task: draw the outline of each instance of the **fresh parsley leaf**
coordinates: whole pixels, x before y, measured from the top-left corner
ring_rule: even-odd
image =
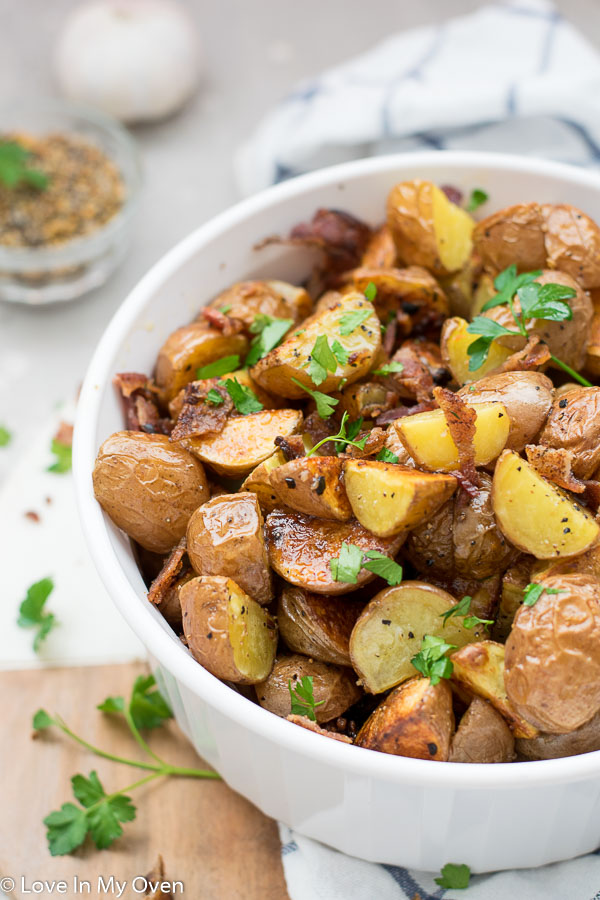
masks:
[[[4,426],[0,425],[0,447],[5,447],[10,443],[12,439],[12,435],[10,431]]]
[[[43,822],[47,827],[46,836],[50,854],[56,856],[69,854],[83,843],[88,831],[88,824],[86,810],[71,803],[64,803],[60,810],[52,812],[44,818]]]
[[[109,713],[123,713],[125,708],[125,702],[123,696],[116,696],[114,697],[107,697],[102,703],[98,704],[96,708],[101,711]]]
[[[475,371],[480,368],[488,357],[490,347],[493,341],[498,337],[507,334],[515,333],[491,319],[484,316],[476,316],[467,328],[467,332],[471,334],[481,335],[467,347],[467,351],[469,358],[469,371]]]
[[[34,638],[33,645],[34,652],[38,653],[42,643],[55,625],[58,624],[54,615],[44,609],[45,604],[54,587],[53,579],[49,578],[44,578],[29,587],[25,598],[20,605],[17,623],[21,628],[37,628]]]
[[[248,387],[240,385],[237,378],[229,379],[224,383],[225,387],[231,398],[237,411],[244,415],[258,412],[264,409],[263,405],[258,399],[253,391]]]
[[[442,639],[432,635],[424,635],[420,651],[410,660],[414,668],[424,676],[429,678],[432,685],[436,685],[443,678],[449,678],[453,670],[452,661],[445,656],[448,651],[456,649],[455,645],[445,643]]]
[[[534,606],[537,602],[543,593],[554,594],[564,593],[564,590],[543,587],[545,585],[538,583],[529,583],[525,589],[523,599],[523,605],[528,606]]]
[[[219,311],[225,315],[226,314],[231,311],[232,306],[231,304],[227,304],[219,308]]]
[[[33,715],[32,726],[35,731],[40,731],[52,726],[55,724],[55,720],[43,709],[40,709]]]
[[[196,376],[198,380],[203,380],[221,376],[229,373],[239,368],[240,364],[240,358],[238,354],[234,354],[220,359],[197,369]]]
[[[470,596],[464,596],[460,601],[441,614],[440,616],[443,620],[444,626],[446,625],[448,620],[452,617],[459,616],[464,616],[469,612],[472,599]]]
[[[490,625],[494,624],[494,620],[487,620],[479,617],[475,615],[466,616],[463,620],[463,624],[465,628],[470,629],[479,624],[484,625]]]
[[[315,385],[319,386],[322,382],[326,380],[328,371],[334,373],[337,368],[338,362],[329,345],[327,337],[319,334],[311,351],[308,369],[308,374]]]
[[[168,704],[156,686],[155,676],[140,676],[135,680],[129,704],[129,708],[136,727],[140,729],[153,729],[163,724],[165,720],[172,718],[173,714]]]
[[[517,275],[517,267],[513,264],[498,274],[494,280],[494,286],[498,293],[485,303],[481,310],[483,312],[495,307],[506,304],[512,299],[520,288],[532,282],[541,274],[541,270],[534,271]]]
[[[487,193],[481,189],[475,188],[471,193],[470,198],[466,206],[466,211],[473,212],[486,202],[489,198]]]
[[[364,296],[371,302],[375,300],[377,293],[377,289],[375,284],[371,280],[367,285],[364,292]]]
[[[325,701],[315,701],[313,683],[313,676],[302,676],[295,684],[293,689],[291,680],[288,680],[288,687],[290,695],[291,705],[291,713],[294,714],[308,717],[311,721],[316,722],[315,708],[323,704]]]
[[[521,307],[523,319],[539,318],[554,321],[571,320],[573,315],[572,310],[566,299],[575,296],[575,291],[570,288],[555,284],[549,284],[542,286],[534,282],[521,287],[517,293]],[[549,289],[544,295],[543,288]]]
[[[27,185],[38,190],[44,190],[49,184],[49,177],[44,173],[28,166],[28,161],[32,154],[17,142],[11,141],[1,141],[0,146],[0,182],[10,188],[16,188],[22,185]]]
[[[304,391],[310,395],[316,404],[317,412],[320,417],[324,419],[330,418],[340,400],[331,397],[319,391],[313,390],[305,386],[299,381],[292,377],[291,381]],[[313,446],[313,451],[316,449]]]
[[[386,376],[393,373],[398,373],[403,371],[404,367],[401,363],[393,360],[386,364],[385,364],[380,368],[376,370],[373,370],[372,374],[379,376]]]
[[[47,468],[47,471],[58,474],[62,474],[71,470],[72,464],[72,447],[61,442],[54,438],[51,443],[51,450],[57,460]]]
[[[339,331],[342,336],[346,336],[350,334],[365,321],[370,317],[373,311],[372,308],[367,308],[363,309],[359,309],[345,314],[339,319]]]
[[[441,876],[434,879],[437,884],[443,888],[456,890],[468,888],[471,874],[469,866],[465,864],[458,864],[448,863],[441,869]]]
[[[379,551],[372,550],[365,554],[367,561],[363,562],[363,568],[383,578],[390,586],[394,586],[398,585],[402,582],[403,572],[402,566]]]
[[[389,463],[396,464],[399,462],[399,457],[385,446],[376,456],[375,458],[377,461],[381,461]]]
[[[108,796],[96,805],[93,809],[89,809],[87,816],[90,835],[98,849],[106,849],[124,832],[120,824],[132,821],[136,818],[136,808],[129,797],[123,794],[118,794],[114,796]]]
[[[250,329],[256,336],[253,340],[245,362],[246,367],[253,366],[280,343],[287,332],[294,324],[293,319],[278,319],[260,313],[255,319]]]
[[[342,346],[338,340],[334,340],[331,346],[331,349],[336,359],[340,366],[343,366],[347,364],[349,357],[348,351]]]
[[[206,396],[206,402],[214,406],[221,406],[224,402],[223,398],[215,388],[211,388],[208,392]]]
[[[355,440],[361,430],[363,423],[363,417],[348,423],[348,414],[344,412],[338,434],[334,436],[336,443],[335,448],[337,453],[343,452],[344,446],[355,446],[360,449],[364,449],[368,435],[366,435],[358,441]]]
[[[343,542],[340,550],[340,554],[338,558],[334,558],[329,561],[331,574],[334,581],[352,584],[356,584],[358,574],[362,568],[363,558],[363,551],[357,546]]]

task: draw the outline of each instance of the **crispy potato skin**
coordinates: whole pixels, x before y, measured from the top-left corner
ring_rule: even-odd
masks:
[[[544,428],[539,439],[539,443],[552,448],[570,450],[574,455],[572,470],[577,478],[590,479],[600,464],[600,387],[578,387],[563,393],[553,405]]]
[[[204,321],[195,321],[172,332],[166,340],[158,354],[155,373],[155,379],[165,402],[172,400],[187,383],[196,379],[197,369],[223,357],[237,354],[243,359],[247,351],[249,340],[242,334],[235,334],[227,336]]]
[[[161,554],[167,553],[184,535],[190,516],[197,507],[208,499],[209,491],[203,467],[191,454],[171,444],[166,436],[122,431],[112,435],[100,447],[93,471],[93,481],[95,497],[115,524],[146,549]]]
[[[454,516],[454,504],[452,499],[446,503],[424,523],[411,530],[406,541],[405,552],[408,558],[418,571],[424,574],[452,577],[455,571],[454,562],[453,520]]]
[[[352,519],[352,511],[342,479],[344,465],[343,460],[336,457],[313,456],[295,459],[273,469],[270,475],[270,482],[281,504],[301,513],[344,522]]]
[[[495,274],[515,263],[520,273],[544,268],[546,264],[546,252],[544,230],[544,218],[541,205],[537,203],[515,205],[498,211],[478,222],[473,233],[474,250],[479,256],[485,269]]]
[[[187,530],[187,547],[190,560],[195,571],[200,575],[220,575],[233,579],[248,595],[261,604],[268,604],[273,598],[273,584],[263,536],[263,519],[256,495],[249,492],[214,497],[196,510],[190,519]]]
[[[291,712],[291,699],[288,685],[291,681],[292,688],[305,676],[313,677],[313,695],[317,704],[315,708],[316,721],[320,723],[331,721],[341,715],[358,700],[362,693],[356,684],[356,678],[352,670],[308,658],[299,654],[291,654],[278,657],[268,678],[256,686],[256,694],[259,704],[277,715],[286,718]]]
[[[544,204],[541,209],[546,231],[545,235],[546,263],[548,268],[563,271],[578,281],[584,289],[600,287],[600,229],[592,219],[578,209],[567,204]]]
[[[551,759],[571,756],[600,750],[600,713],[597,713],[594,717],[577,729],[566,734],[549,734],[541,733],[536,737],[529,739],[516,739],[515,746],[519,757],[527,759]]]
[[[236,283],[222,293],[208,305],[218,309],[226,308],[229,317],[243,322],[246,329],[250,329],[257,315],[265,315],[275,318],[285,319],[291,318],[296,325],[311,313],[312,301],[307,291],[287,283],[269,280],[265,281],[256,280]]]
[[[480,379],[469,387],[463,387],[458,393],[467,403],[474,403],[496,401],[503,404],[509,416],[511,425],[506,448],[521,452],[526,444],[534,442],[544,424],[552,406],[553,394],[553,385],[549,378],[540,372],[527,371],[521,372],[517,371],[490,375]]]
[[[290,650],[323,662],[351,667],[349,647],[350,636],[355,623],[363,608],[363,603],[349,598],[335,598],[307,592],[300,588],[285,586],[278,601],[277,617],[281,636]]]
[[[486,701],[475,696],[461,719],[453,738],[449,758],[449,762],[468,763],[503,763],[512,762],[515,757],[515,743],[513,735],[502,716]]]
[[[533,580],[532,567],[535,563],[535,557],[523,555],[515,564],[509,567],[503,575],[500,601],[492,632],[494,640],[504,643],[510,633],[515,616],[523,601],[525,588]]]
[[[596,579],[583,575],[550,576],[541,582],[546,589],[561,590],[560,594],[543,593],[533,607],[522,606],[516,615],[506,646],[505,679],[507,695],[519,713],[543,731],[555,734],[568,733],[582,726],[600,710],[600,584]]]
[[[395,243],[390,229],[387,224],[383,224],[375,231],[374,231],[369,239],[361,260],[361,267],[387,268],[395,266],[397,259],[397,255]]]
[[[364,724],[355,741],[358,746],[391,754],[421,759],[448,761],[454,724],[451,690],[446,680],[432,686],[428,678],[414,678],[397,687],[380,705]]]
[[[344,523],[315,518],[291,511],[275,510],[267,516],[265,527],[269,558],[272,568],[289,583],[313,592],[333,595],[351,592],[374,578],[373,574],[364,569],[359,572],[356,585],[333,581],[329,563],[331,559],[339,557],[342,543],[354,544],[365,551],[376,550],[394,558],[404,539],[404,534],[390,538],[377,538],[355,521]]]
[[[444,317],[449,314],[449,305],[447,297],[437,281],[427,270],[419,266],[410,266],[403,269],[362,267],[351,272],[354,288],[363,293],[371,282],[377,287],[377,293],[373,301],[377,313],[384,322],[390,313],[395,312],[402,307],[402,303],[414,304],[418,307],[426,307]]]
[[[462,492],[455,498],[453,521],[454,568],[460,576],[481,580],[489,577],[504,569],[515,555],[514,549],[499,529],[492,506],[492,478],[486,473],[480,472],[481,485],[475,497],[469,497]]]

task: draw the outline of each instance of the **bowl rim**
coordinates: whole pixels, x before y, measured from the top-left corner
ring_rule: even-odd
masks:
[[[360,176],[411,167],[439,165],[461,171],[471,168],[545,175],[600,191],[600,175],[565,164],[506,154],[452,151],[428,151],[372,157],[321,169],[273,186],[236,204],[199,227],[173,247],[143,276],[115,313],[103,335],[90,362],[78,403],[73,452],[73,466],[77,501],[82,527],[91,556],[111,599],[152,656],[180,683],[228,718],[257,735],[292,752],[346,772],[383,781],[433,786],[443,788],[490,788],[501,789],[579,781],[600,775],[600,751],[557,759],[498,764],[448,763],[389,755],[327,739],[294,725],[253,703],[209,673],[165,631],[151,609],[141,604],[119,563],[110,540],[107,521],[93,494],[91,474],[96,454],[96,433],[102,390],[112,378],[113,356],[158,286],[207,243],[276,202],[293,198],[309,190]]]

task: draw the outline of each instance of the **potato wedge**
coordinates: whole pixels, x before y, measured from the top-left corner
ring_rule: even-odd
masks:
[[[448,760],[451,740],[454,728],[454,718],[452,706],[452,692],[447,682],[441,681],[433,686],[428,678],[414,678],[395,689],[377,708],[360,730],[355,741],[356,746],[391,754],[427,760]]]
[[[478,625],[469,630],[463,626],[463,616],[450,616],[445,623],[442,615],[456,605],[454,598],[444,591],[423,582],[407,581],[396,587],[391,587],[380,592],[369,603],[354,626],[350,640],[350,653],[353,666],[358,675],[365,690],[371,693],[380,693],[412,677],[416,671],[410,660],[419,652],[424,635],[434,635],[460,647],[469,642],[479,640],[486,634],[483,626]]]
[[[474,697],[467,710],[461,719],[453,738],[449,758],[449,762],[474,763],[504,763],[513,761],[515,757],[515,743],[513,735],[504,719],[491,704],[479,697]]]
[[[541,269],[546,265],[545,224],[541,206],[537,203],[529,203],[515,205],[498,211],[479,221],[475,227],[473,234],[474,251],[480,256],[484,268],[494,275],[512,265],[516,265],[519,273]]]
[[[502,346],[496,341],[492,342],[487,359],[478,369],[471,371],[469,367],[470,358],[467,351],[468,348],[478,337],[467,332],[468,322],[464,319],[455,317],[446,320],[442,328],[441,341],[442,358],[451,371],[454,378],[460,385],[468,384],[482,378],[497,369],[511,356],[513,351],[509,348]]]
[[[268,612],[242,590],[230,579],[220,576],[200,576],[189,581],[180,588],[179,594],[181,603],[184,633],[190,650],[195,659],[217,678],[241,684],[255,684],[265,680],[273,667],[277,642],[277,625]]]
[[[428,577],[437,576],[446,579],[452,578],[455,574],[453,525],[454,519],[454,503],[452,499],[441,506],[439,510],[426,521],[412,529],[408,535],[404,551],[408,559],[417,570]]]
[[[226,312],[229,317],[243,322],[248,331],[258,315],[266,315],[273,318],[292,319],[294,324],[298,324],[312,312],[312,300],[306,290],[288,283],[280,281],[268,280],[264,281],[249,281],[236,283],[216,297],[209,305]]]
[[[532,556],[523,556],[520,560],[506,570],[502,578],[502,584],[500,600],[492,632],[494,640],[504,643],[510,633],[515,615],[523,602],[525,588],[533,580],[532,567],[536,562]]]
[[[451,654],[450,658],[453,664],[452,681],[473,694],[489,701],[507,721],[515,737],[531,738],[537,735],[538,729],[521,715],[508,698],[504,680],[504,664],[505,650],[504,645],[488,640],[468,644]]]
[[[265,410],[247,415],[233,417],[228,420],[223,430],[219,434],[195,438],[191,437],[184,439],[179,443],[218,473],[230,477],[238,477],[246,475],[257,466],[273,455],[275,437],[281,436],[286,437],[299,432],[302,428],[303,416],[301,411],[289,409]]]
[[[572,467],[573,474],[578,478],[590,479],[600,464],[600,387],[578,387],[561,394],[553,404],[543,430],[539,438],[539,443],[551,448],[568,450],[573,454]]]
[[[310,376],[308,367],[315,342],[319,336],[326,336],[330,342],[337,341],[348,355],[347,363],[338,362],[335,372],[327,372],[326,377],[318,386],[319,391],[326,393],[337,390],[342,382],[349,383],[355,382],[369,371],[374,362],[381,345],[381,327],[373,306],[361,293],[353,292],[343,296],[339,303],[310,317],[302,324],[302,328],[269,353],[251,369],[251,375],[265,390],[278,396],[306,399],[306,392],[291,380],[295,379],[310,390],[317,387]],[[366,317],[361,322],[361,313]],[[344,334],[350,328],[350,333]]]
[[[545,236],[546,266],[551,269],[556,269],[566,273],[578,281],[584,289],[600,287],[600,229],[592,219],[578,209],[567,204],[545,204],[541,207],[543,220],[545,224]]]
[[[388,224],[384,224],[371,234],[361,260],[361,266],[366,267],[385,268],[396,266],[397,256],[396,247],[390,230]]]
[[[589,292],[593,306],[593,316],[589,334],[589,340],[587,348],[584,370],[596,380],[600,374],[600,290],[596,289]]]
[[[352,670],[311,659],[299,654],[291,654],[278,657],[268,678],[256,686],[256,695],[260,705],[279,716],[286,717],[291,713],[290,683],[293,691],[296,684],[304,677],[308,676],[313,678],[313,695],[316,703],[314,712],[318,723],[328,722],[341,715],[360,698],[361,692],[356,683],[356,679]]]
[[[370,283],[374,284],[377,290],[373,303],[379,317],[386,322],[390,313],[395,313],[400,309],[407,311],[409,307],[414,307],[411,312],[416,313],[420,308],[426,308],[445,318],[449,312],[449,305],[447,297],[437,281],[427,270],[419,266],[411,266],[405,269],[364,267],[351,271],[352,283],[357,291],[364,293]]]
[[[423,473],[409,467],[368,460],[347,460],[344,467],[345,486],[352,511],[360,523],[375,535],[386,537],[403,532],[430,518],[455,491],[458,481],[452,476]]]
[[[281,636],[290,650],[324,662],[347,666],[351,666],[349,642],[352,629],[364,606],[363,602],[345,598],[326,597],[287,585],[283,590],[278,602],[277,617]]]
[[[299,512],[326,519],[341,521],[349,521],[352,517],[352,511],[342,479],[344,468],[343,460],[336,457],[327,457],[314,456],[295,459],[273,468],[270,474],[270,482],[281,504]]]
[[[239,587],[260,604],[268,604],[273,598],[273,584],[263,534],[263,519],[256,495],[251,492],[225,494],[213,498],[198,508],[188,522],[187,535],[187,551],[192,566],[198,575],[220,575],[232,579]]]
[[[245,492],[248,491],[255,493],[258,499],[262,512],[269,512],[276,508],[280,502],[271,484],[270,477],[271,471],[287,462],[286,458],[282,451],[278,448],[273,454],[251,471],[242,484],[240,490]]]
[[[265,391],[253,381],[247,369],[239,369],[219,377],[218,379],[206,379],[199,381],[195,381],[201,391],[204,390],[208,391],[219,381],[237,380],[240,385],[251,389],[262,404],[265,409],[277,409],[285,406],[285,400],[273,397]],[[185,386],[177,394],[168,404],[170,414],[172,419],[177,420],[183,408],[185,395]]]
[[[340,405],[337,409],[347,412],[351,420],[356,420],[360,418],[369,419],[374,419],[384,411],[397,405],[398,399],[398,394],[388,388],[385,384],[373,381],[351,384],[342,390],[340,396]]]
[[[468,213],[450,201],[440,189],[429,181],[416,179],[397,184],[389,193],[387,201],[387,221],[395,242],[398,256],[403,264],[421,266],[438,276],[448,275],[461,269],[471,255],[474,221]]]
[[[533,760],[561,758],[600,750],[600,711],[594,717],[574,731],[564,734],[551,734],[541,733],[536,737],[529,739],[517,739],[515,746],[520,757]]]
[[[597,542],[600,535],[600,527],[591,514],[578,503],[572,501],[568,494],[548,482],[526,461],[512,451],[505,450],[496,464],[493,480],[492,497],[494,513],[502,531],[514,546],[540,559],[574,556],[584,552]]]
[[[576,574],[587,575],[600,580],[600,544],[594,546],[578,556],[557,560],[536,561],[532,564],[530,581],[539,582],[552,575],[567,575]]]
[[[196,379],[197,369],[224,357],[237,355],[243,360],[248,348],[248,340],[242,333],[226,336],[204,320],[193,322],[171,333],[160,350],[157,359],[155,374],[156,383],[161,392],[164,402],[172,400],[187,383]]]
[[[393,558],[398,551],[404,539],[403,535],[386,538],[380,538],[373,535],[355,521],[344,523],[310,517],[300,513],[276,509],[267,516],[265,527],[270,563],[274,570],[289,583],[316,593],[335,594],[347,593],[372,580],[375,576],[363,568],[358,572],[356,585],[333,580],[329,561],[340,556],[342,543],[355,545],[365,552],[375,550]]]
[[[458,450],[451,436],[442,409],[437,409],[402,418],[392,424],[408,452],[418,465],[433,471],[451,472],[459,468],[459,457]],[[480,403],[472,405],[477,414],[474,439],[475,453],[475,465],[480,466],[487,465],[498,457],[505,447],[510,431],[510,420],[502,403]]]

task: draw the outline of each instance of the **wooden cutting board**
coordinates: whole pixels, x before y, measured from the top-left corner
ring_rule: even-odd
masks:
[[[136,875],[144,876],[155,866],[159,853],[163,858],[166,879],[183,882],[185,888],[172,896],[200,900],[288,900],[280,858],[280,847],[276,824],[221,782],[176,778],[156,780],[130,794],[138,810],[136,821],[126,824],[123,836],[108,850],[98,851],[88,843],[71,856],[52,858],[47,849],[42,818],[72,799],[70,777],[76,773],[88,774],[94,768],[107,791],[119,789],[143,776],[143,771],[98,758],[54,729],[32,740],[31,717],[41,707],[60,714],[75,732],[108,751],[132,758],[143,758],[123,723],[96,710],[96,705],[109,695],[127,695],[136,676],[147,669],[141,664],[126,665],[1,672],[0,677],[3,717],[0,745],[0,775],[2,810],[0,822],[0,876],[16,878],[17,887],[10,897],[25,898],[19,880],[24,874],[28,889],[34,880],[65,880],[69,886],[68,896],[87,896],[73,891],[73,876],[92,882],[91,896],[96,896],[99,875],[129,882],[122,898],[140,897],[130,885]],[[203,765],[174,722],[152,733],[149,743],[162,758],[179,765],[199,767]]]

